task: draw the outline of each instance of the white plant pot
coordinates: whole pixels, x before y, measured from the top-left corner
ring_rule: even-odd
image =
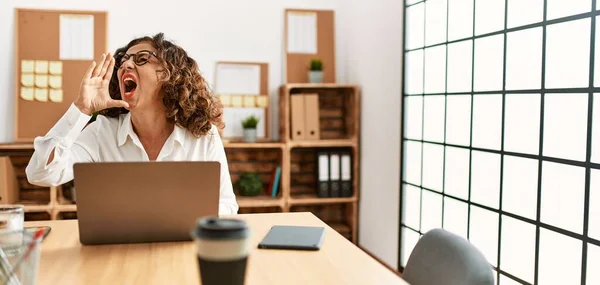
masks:
[[[247,142],[256,142],[257,134],[257,130],[254,128],[250,129],[244,129],[244,141]]]
[[[323,81],[323,72],[321,71],[309,71],[309,82],[312,83],[322,83]]]

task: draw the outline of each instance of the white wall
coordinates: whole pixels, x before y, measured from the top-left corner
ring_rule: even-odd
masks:
[[[283,72],[283,9],[289,8],[332,9],[336,11],[336,61],[338,83],[358,83],[362,89],[361,186],[362,192],[359,213],[360,245],[373,253],[395,268],[397,263],[400,129],[402,30],[402,0],[256,0],[252,1],[240,0],[200,1],[171,0],[162,5],[158,2],[139,0],[120,1],[114,0],[95,1],[81,0],[46,1],[41,0],[1,0],[0,5],[0,36],[5,40],[0,42],[0,106],[0,142],[8,142],[13,140],[14,94],[13,79],[14,7],[33,8],[108,11],[108,43],[110,52],[125,44],[134,37],[161,32],[185,48],[198,63],[202,72],[210,82],[214,81],[214,63],[219,60],[238,61],[268,61],[270,68],[269,86],[273,103],[277,104],[277,88],[284,83]],[[274,111],[272,132],[277,133],[277,118]]]
[[[347,0],[343,8],[342,31],[346,43],[347,57],[343,64],[345,64],[347,80],[360,85],[362,89],[361,130],[361,198],[359,212],[359,222],[360,226],[359,239],[360,245],[377,256],[393,268],[397,267],[399,221],[398,220],[399,203],[400,131],[402,62],[403,1],[391,0],[366,1],[361,0]]]
[[[114,0],[68,0],[56,1],[34,0],[1,0],[0,5],[0,46],[0,132],[0,143],[13,141],[14,103],[13,75],[14,65],[14,8],[85,10],[99,10],[108,12],[108,43],[110,51],[127,44],[133,37],[164,32],[166,37],[175,41],[185,49],[198,63],[203,74],[209,82],[214,82],[215,61],[256,61],[269,63],[269,87],[273,103],[277,106],[277,88],[284,83],[283,72],[283,48],[284,8],[330,9],[338,11],[343,0],[226,0],[212,1],[170,0],[166,2],[139,0],[118,1]],[[337,68],[338,81],[342,82],[344,77],[344,68]],[[271,132],[277,136],[278,127],[276,117]],[[341,64],[340,52],[336,52],[337,64]],[[337,34],[336,41],[343,42]],[[338,20],[335,26],[341,26]],[[339,50],[344,45],[337,45]],[[97,51],[99,57],[102,51]]]

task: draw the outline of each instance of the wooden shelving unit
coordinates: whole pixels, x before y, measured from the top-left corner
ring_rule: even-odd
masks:
[[[231,177],[241,213],[287,212],[310,211],[353,242],[357,243],[359,188],[359,113],[360,107],[359,88],[354,85],[324,84],[289,84],[281,86],[279,94],[279,131],[280,141],[248,143],[240,142],[224,142]],[[10,156],[14,166],[14,174],[19,182],[21,203],[25,204],[29,219],[57,219],[76,218],[77,205],[72,201],[70,189],[72,182],[56,187],[38,187],[27,183],[24,169],[33,150],[31,142],[17,144],[0,144],[0,156]],[[317,197],[316,191],[317,181],[317,168],[316,153],[329,150],[336,151],[345,151],[351,154],[353,196],[324,198]],[[290,96],[300,93],[319,93],[320,115],[321,140],[292,140],[290,134]],[[244,172],[254,172],[259,174],[264,188],[260,196],[246,197],[239,195],[236,185],[238,179]],[[265,193],[277,165],[281,167],[281,180],[277,197],[270,197]]]

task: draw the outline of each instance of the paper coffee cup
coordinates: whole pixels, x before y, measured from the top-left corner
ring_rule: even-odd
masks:
[[[215,217],[207,217],[199,220],[192,234],[196,245],[198,265],[201,279],[203,285],[212,285],[216,284],[225,285],[240,285],[244,284],[248,257],[250,247],[249,242],[250,231],[247,225],[244,221],[235,219],[226,219]]]

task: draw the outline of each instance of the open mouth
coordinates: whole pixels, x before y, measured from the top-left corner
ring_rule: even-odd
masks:
[[[137,87],[137,83],[135,78],[133,75],[129,74],[124,74],[123,79],[124,93],[125,97],[132,97]]]

